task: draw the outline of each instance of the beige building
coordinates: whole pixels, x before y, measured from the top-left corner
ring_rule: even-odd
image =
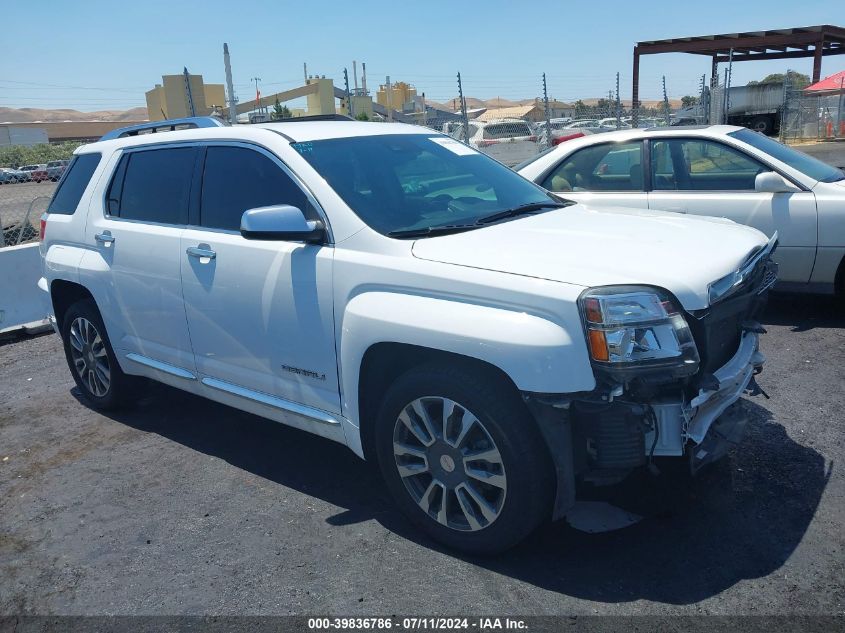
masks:
[[[500,119],[521,119],[536,122],[544,120],[545,116],[544,109],[536,104],[498,108],[489,108],[477,118],[481,121],[488,121]]]
[[[398,111],[402,111],[405,105],[413,102],[416,98],[417,92],[414,86],[404,82],[396,82],[391,84],[390,98],[388,102],[388,96],[387,85],[381,85],[376,95],[376,99],[377,103],[385,107],[389,107],[394,110]]]
[[[151,121],[192,116],[189,104],[188,91],[189,85],[191,99],[193,103],[195,115],[202,116],[209,115],[214,107],[224,109],[226,104],[224,84],[204,84],[202,75],[187,75],[187,86],[184,74],[162,76],[162,82],[146,93],[146,98],[148,114]]]
[[[306,102],[307,113],[310,115],[329,114],[334,114],[336,109],[333,81],[329,78],[315,76],[307,78],[306,85],[308,86],[317,85],[317,90],[307,95]]]

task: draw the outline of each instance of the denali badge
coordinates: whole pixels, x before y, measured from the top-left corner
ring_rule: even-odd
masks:
[[[290,366],[286,365],[282,365],[283,370],[291,373],[319,380],[326,380],[326,374],[300,368]]]

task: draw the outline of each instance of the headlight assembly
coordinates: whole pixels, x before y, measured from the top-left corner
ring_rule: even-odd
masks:
[[[699,357],[696,346],[686,320],[667,293],[655,288],[627,286],[594,288],[584,293],[579,300],[586,330],[588,346],[592,360],[597,367],[624,372],[641,371],[647,368],[659,368],[670,367],[677,369],[684,375],[690,375],[698,371]]]

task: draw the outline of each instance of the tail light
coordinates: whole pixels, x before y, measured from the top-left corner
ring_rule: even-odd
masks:
[[[43,241],[45,236],[47,222],[45,217],[40,218],[40,231],[39,235],[40,237],[40,241]]]

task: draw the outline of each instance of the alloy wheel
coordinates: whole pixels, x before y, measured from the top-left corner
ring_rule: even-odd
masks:
[[[72,321],[69,333],[70,352],[74,368],[83,383],[94,396],[103,397],[108,393],[111,379],[110,365],[104,341],[94,324],[90,321],[82,317],[78,317]]]
[[[394,424],[393,447],[395,463],[406,489],[418,506],[432,518],[442,525],[458,531],[476,531],[486,528],[498,518],[504,505],[507,489],[507,480],[502,456],[490,434],[479,419],[462,405],[447,398],[436,396],[427,396],[416,399],[404,407]]]

